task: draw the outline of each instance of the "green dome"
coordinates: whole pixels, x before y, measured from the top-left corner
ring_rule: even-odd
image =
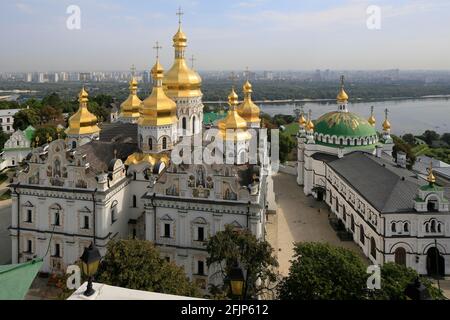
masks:
[[[336,111],[334,112],[330,112],[317,119],[315,123],[315,134],[318,136],[322,135],[324,137],[328,135],[330,138],[334,136],[338,137],[357,138],[377,138],[377,133],[374,127],[369,124],[367,120],[353,113],[347,112],[340,112]]]

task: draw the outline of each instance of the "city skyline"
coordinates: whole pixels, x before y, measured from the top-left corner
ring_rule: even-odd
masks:
[[[195,68],[201,70],[243,70],[247,66],[252,70],[310,70],[319,69],[348,70],[378,70],[389,69],[416,70],[449,70],[450,46],[442,40],[447,38],[450,25],[450,4],[442,0],[422,1],[380,1],[374,2],[362,0],[307,2],[258,0],[221,2],[191,1],[137,1],[131,5],[122,0],[100,1],[93,3],[83,0],[75,2],[23,0],[2,4],[3,9],[0,14],[1,33],[4,43],[10,43],[0,53],[0,71],[5,72],[26,72],[50,70],[81,71],[127,70],[133,63],[140,70],[148,70],[155,60],[154,43],[159,40],[162,45],[161,62],[167,69],[173,56],[172,37],[176,30],[178,19],[175,13],[180,5],[183,10],[183,28],[188,38],[187,56],[196,55]],[[69,30],[66,25],[68,6],[76,4],[81,10],[81,30]],[[380,30],[370,30],[367,26],[367,7],[376,5],[381,9]]]

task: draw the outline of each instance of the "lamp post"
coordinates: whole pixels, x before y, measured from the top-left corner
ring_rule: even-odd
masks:
[[[88,282],[86,290],[84,293],[85,296],[91,296],[95,291],[92,284],[93,280],[93,276],[96,272],[98,268],[101,257],[99,250],[92,243],[89,247],[85,249],[81,257],[83,273],[88,277]]]
[[[231,291],[232,295],[241,299],[243,298],[244,288],[244,284],[245,280],[242,269],[236,264],[231,268],[229,276]]]
[[[417,278],[407,286],[405,290],[405,294],[409,299],[414,300],[431,300],[431,298],[430,294],[428,290],[420,281],[419,277],[415,277]]]

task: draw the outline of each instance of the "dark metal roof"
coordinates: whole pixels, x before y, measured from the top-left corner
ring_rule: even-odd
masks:
[[[105,142],[118,142],[137,143],[137,137],[138,133],[137,128],[137,124],[127,123],[122,123],[119,122],[115,123],[104,123],[101,127],[100,137],[99,140]]]
[[[339,157],[335,155],[328,154],[319,152],[312,154],[312,158],[316,160],[325,162],[327,163],[339,159]]]
[[[417,193],[419,186],[425,184],[425,180],[419,178],[412,172],[406,169],[398,167],[394,163],[364,152],[356,151],[338,160],[329,163],[328,165],[337,173],[363,197],[374,207],[381,213],[398,212],[409,212],[413,211],[413,200]]]

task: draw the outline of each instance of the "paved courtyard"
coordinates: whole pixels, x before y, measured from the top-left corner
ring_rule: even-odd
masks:
[[[294,242],[325,242],[330,244],[347,248],[355,252],[366,260],[366,259],[359,247],[353,241],[341,241],[329,224],[328,217],[329,212],[325,203],[316,201],[311,197],[306,197],[301,187],[297,185],[295,176],[280,173],[273,177],[274,181],[274,189],[278,206],[278,210],[276,215],[270,215],[267,226],[268,240],[276,250],[280,267],[279,270],[284,276],[288,274],[291,259],[293,255]]]

